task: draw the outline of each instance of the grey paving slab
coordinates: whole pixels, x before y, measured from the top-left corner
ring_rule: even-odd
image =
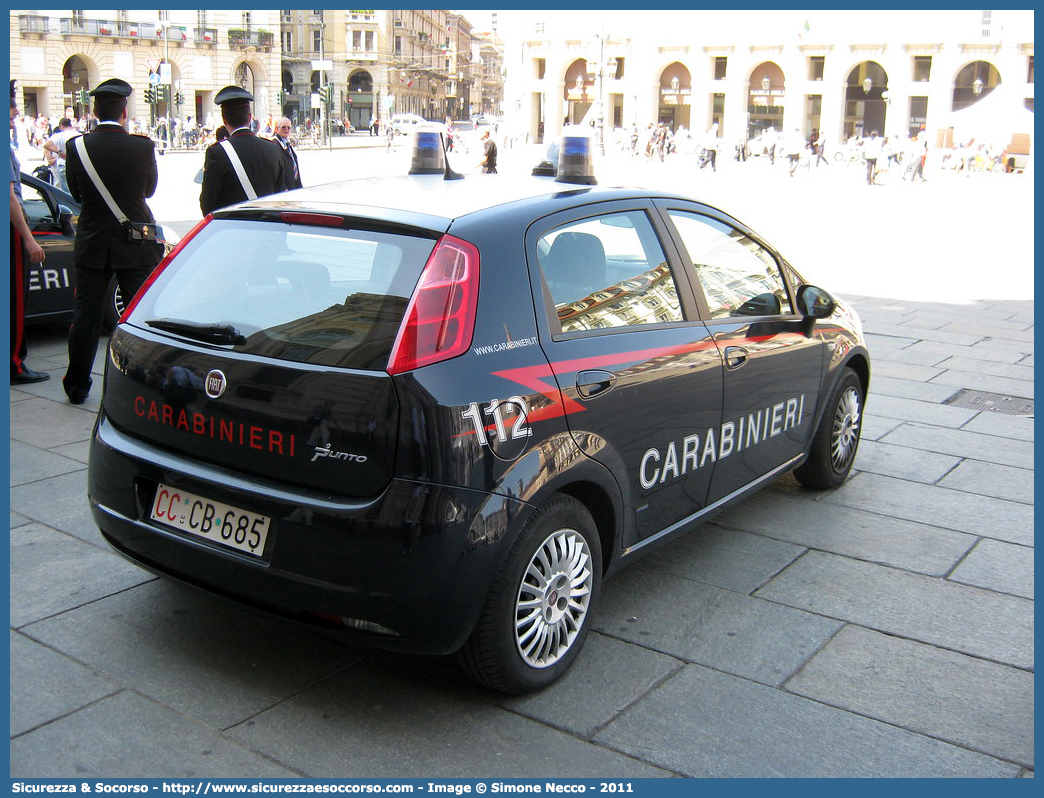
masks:
[[[113,592],[129,588],[155,578],[119,556],[38,524],[32,524],[11,531],[10,558],[10,622],[13,627],[19,627],[32,622],[97,600]]]
[[[9,635],[10,735],[14,737],[58,718],[122,689],[121,685],[60,653],[38,643],[11,629]]]
[[[943,487],[1030,504],[1034,498],[1034,471],[972,460],[965,460],[937,483]]]
[[[914,328],[897,323],[891,324],[866,321],[867,329],[878,335],[889,335],[902,338],[932,341],[958,345],[972,345],[984,339],[983,335],[960,332],[933,330],[921,328]]]
[[[878,440],[899,428],[904,423],[902,420],[876,416],[869,414],[864,414],[862,421],[861,440]],[[872,394],[868,399],[868,404],[874,402],[875,399]]]
[[[147,777],[188,778],[292,778],[301,775],[262,755],[228,739],[216,731],[192,720],[173,710],[162,707],[130,691],[124,691],[13,740],[10,744],[10,775],[16,778],[80,778],[95,777],[118,778]]]
[[[868,402],[867,415],[876,415],[951,428],[960,428],[974,417],[979,411],[931,402],[896,397],[885,395],[875,395],[872,404]]]
[[[11,439],[45,449],[79,441],[88,440],[91,436],[95,415],[76,406],[62,404],[42,398],[36,398],[11,405],[10,410]]]
[[[9,457],[10,475],[9,475],[11,487],[75,471],[83,470],[85,467],[83,463],[66,456],[11,440]]]
[[[519,714],[572,733],[586,739],[643,696],[649,690],[684,666],[680,660],[593,632],[588,638],[582,654],[568,673],[561,679],[544,690],[518,697],[495,696],[492,700],[499,705]]]
[[[9,513],[10,517],[10,528],[12,529],[32,523],[32,520],[25,517],[18,513],[12,511]]]
[[[1034,674],[1028,672],[857,627],[847,626],[787,684],[787,690],[828,704],[1029,767],[1034,767]]]
[[[87,496],[86,471],[82,469],[68,474],[37,481],[12,490],[10,496],[11,508],[25,516],[88,542],[109,549],[98,530],[91,513]]]
[[[965,388],[1031,399],[1034,398],[1034,384],[1032,380],[1016,379],[986,374],[953,370],[947,370],[931,379],[932,384],[946,385],[958,388]]]
[[[945,325],[938,330],[943,333],[951,333],[970,336],[980,336],[984,338],[988,337],[992,338],[999,337],[1009,340],[1018,341],[1034,341],[1034,333],[1032,325],[1024,325],[1020,323],[1012,323],[993,321],[988,324],[964,323],[956,323]]]
[[[985,539],[980,541],[949,577],[953,581],[1032,599],[1034,595],[1034,549],[993,540]]]
[[[703,582],[744,594],[751,593],[802,553],[803,547],[734,529],[727,529],[715,524],[706,524],[643,558],[641,562],[644,567]]]
[[[615,576],[604,585],[601,607],[594,627],[606,634],[684,659],[771,685],[780,684],[836,632],[840,624],[836,621],[681,578],[636,565]]]
[[[887,396],[918,400],[923,402],[940,403],[951,397],[956,391],[950,386],[939,385],[913,380],[882,376],[875,374],[871,376],[871,396],[874,400],[878,396]]]
[[[255,750],[265,753],[312,777],[415,778],[419,777],[454,778],[596,777],[603,778],[668,776],[672,774],[489,704],[476,693],[452,689],[417,679],[406,679],[404,672],[364,662],[291,698],[228,731],[228,735]]]
[[[1020,767],[902,729],[748,681],[693,665],[676,675],[597,735],[595,740],[689,777],[876,777],[899,778],[924,777],[1015,777]]]
[[[936,576],[947,575],[976,542],[975,536],[873,512],[836,505],[812,503],[800,496],[782,499],[759,493],[719,516],[716,523],[788,541],[801,546]]]
[[[1032,469],[1034,464],[1034,448],[1032,440],[1019,439],[966,429],[953,430],[913,423],[904,423],[879,438],[882,442],[987,462],[1023,468]],[[972,419],[967,426],[977,425],[977,419]]]
[[[1015,416],[989,411],[985,411],[980,413],[961,429],[965,431],[982,433],[988,435],[1030,442],[1034,441],[1034,421],[1032,417]],[[997,445],[1004,445],[1001,441]]]
[[[905,337],[878,335],[864,329],[864,335],[867,346],[873,359],[891,359],[895,354],[903,351],[917,342],[917,337]],[[933,365],[933,363],[927,363],[926,365]]]
[[[126,684],[146,696],[217,728],[226,728],[359,661],[358,653],[280,620],[262,617],[164,580],[157,580],[25,628],[27,634]]]
[[[984,374],[1023,381],[1034,381],[1034,369],[1029,366],[995,362],[992,358],[986,360],[955,356],[942,361],[936,364],[939,368],[959,372]]]
[[[1021,668],[1033,668],[1033,602],[940,579],[818,552],[809,552],[756,593],[758,597],[877,630]]]
[[[837,504],[987,537],[1025,545],[1033,545],[1033,506],[1025,504],[936,486],[924,485],[905,480],[861,472],[846,483],[843,490],[836,490],[822,500],[824,504]]]
[[[939,369],[929,366],[898,362],[893,360],[872,360],[872,379],[877,376],[885,376],[894,378],[926,382],[940,373]],[[873,386],[871,381],[871,391]]]
[[[949,455],[943,455],[870,440],[861,440],[858,449],[854,466],[857,470],[929,484],[937,483],[961,464],[960,458]]]
[[[972,345],[973,350],[997,354],[1000,358],[1012,353],[1031,354],[1035,353],[1035,344],[1033,339],[1021,340],[1009,340],[1002,337],[993,336],[979,341]]]
[[[926,365],[934,365],[947,359],[956,357],[977,362],[1004,363],[1018,363],[1025,355],[1022,351],[1004,350],[999,347],[991,347],[978,343],[974,345],[965,345],[934,341],[926,341],[920,340],[903,350],[910,357],[923,358]]]
[[[87,465],[89,457],[90,441],[86,441],[80,441],[56,447],[49,450],[54,453]]]

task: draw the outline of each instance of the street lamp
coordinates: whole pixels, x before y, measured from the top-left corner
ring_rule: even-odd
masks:
[[[607,35],[603,33],[597,34],[599,42],[599,51],[596,92],[597,112],[597,124],[596,135],[598,150],[601,155],[605,155],[604,140],[605,114],[604,91],[604,81],[606,74],[605,68],[608,66],[614,72],[618,61],[612,57],[607,64],[604,57],[604,47]]]
[[[868,94],[871,90],[873,83],[870,77],[868,77],[863,80],[862,85],[863,90],[865,94]]]
[[[771,82],[770,77],[766,76],[762,78],[761,84],[764,92],[769,92],[771,88]]]
[[[972,91],[975,96],[979,96],[981,93],[984,86],[984,83],[981,78],[976,77],[972,84]]]

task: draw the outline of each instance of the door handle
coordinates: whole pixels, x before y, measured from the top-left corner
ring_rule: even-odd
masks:
[[[725,367],[730,370],[734,370],[739,368],[747,362],[749,354],[745,348],[740,346],[729,346],[724,349],[724,359]]]
[[[581,399],[589,399],[609,391],[616,383],[616,374],[599,370],[590,370],[577,373],[576,388]]]

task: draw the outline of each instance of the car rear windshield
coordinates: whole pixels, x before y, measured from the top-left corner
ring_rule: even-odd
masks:
[[[435,239],[361,229],[346,230],[255,221],[218,220],[204,227],[163,271],[127,320],[134,326],[171,331],[196,325],[220,325],[236,329],[234,350],[282,360],[346,368],[376,370],[384,369],[415,284],[436,243]]]

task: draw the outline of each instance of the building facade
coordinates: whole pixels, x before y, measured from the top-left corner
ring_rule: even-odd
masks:
[[[466,119],[482,110],[481,95],[502,96],[502,73],[496,68],[496,86],[483,76],[476,53],[489,45],[472,37],[472,24],[461,14],[444,10],[369,10],[137,11],[11,10],[10,15],[11,75],[19,80],[22,107],[27,115],[59,118],[69,109],[78,117],[89,110],[80,93],[111,77],[123,78],[134,87],[127,114],[145,123],[162,116],[192,117],[203,122],[220,119],[212,98],[224,85],[242,85],[255,95],[254,114],[258,119],[283,114],[301,123],[320,120],[319,87],[331,87],[330,116],[364,130],[372,119],[387,120],[393,113],[414,113],[433,120]],[[159,88],[157,102],[147,103],[145,88]]]
[[[432,120],[469,118],[472,108],[471,92],[476,80],[472,60],[471,24],[460,14],[444,10],[371,10],[365,11],[315,10],[279,12],[281,22],[283,113],[293,119],[318,118],[316,96],[321,85],[332,84],[333,117],[347,119],[357,128],[365,128],[372,119],[383,121],[397,113],[413,113]],[[316,69],[317,65],[330,66],[325,70]]]
[[[220,120],[219,110],[213,102],[214,94],[225,86],[235,84],[245,87],[255,95],[255,116],[263,117],[274,110],[280,75],[279,12],[266,10],[240,11],[139,11],[11,10],[10,15],[11,76],[19,81],[23,111],[28,115],[57,119],[71,109],[75,116],[85,115],[88,109],[81,90],[87,92],[106,79],[115,77],[128,81],[135,89],[129,100],[128,115],[145,123],[160,116]],[[147,103],[145,88],[156,90],[157,102]]]
[[[515,128],[539,140],[543,132],[554,135],[564,124],[591,123],[608,136],[613,129],[658,122],[702,133],[718,122],[720,135],[731,140],[754,137],[770,126],[779,131],[799,130],[807,137],[815,128],[834,143],[875,130],[887,135],[904,135],[924,129],[932,136],[946,129],[951,113],[998,92],[1011,107],[1033,109],[1033,11],[683,11],[598,13],[596,22],[590,12],[518,11],[506,37],[508,113]]]

